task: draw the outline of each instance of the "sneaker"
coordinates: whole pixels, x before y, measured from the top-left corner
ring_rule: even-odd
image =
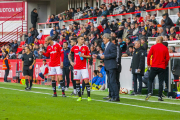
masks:
[[[30,89],[27,87],[24,89],[27,91]]]
[[[74,90],[71,94],[71,96],[75,96],[78,95],[74,93]]]
[[[68,91],[68,88],[65,88],[65,91]]]
[[[62,97],[66,97],[66,95],[64,94],[62,94]]]
[[[82,97],[80,97],[76,100],[78,101],[82,101]]]
[[[89,97],[88,96],[87,101],[91,101],[93,100]]]
[[[151,93],[149,93],[146,97],[145,99],[146,101],[149,100],[150,96],[151,98]]]
[[[102,98],[106,100],[112,99],[108,96],[106,97]]]
[[[57,97],[57,94],[53,94],[52,97]]]
[[[31,90],[31,87],[29,87],[29,90]]]
[[[163,97],[158,97],[158,101],[165,101],[161,98]]]
[[[138,94],[135,92],[133,92],[129,95],[132,96]]]
[[[61,86],[58,86],[58,89],[61,89]]]

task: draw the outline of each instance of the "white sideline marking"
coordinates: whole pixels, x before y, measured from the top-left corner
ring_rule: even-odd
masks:
[[[105,102],[114,104],[118,104],[123,105],[136,107],[150,109],[156,110],[169,112],[180,113],[180,111],[171,110],[156,108],[143,106],[128,104],[124,103],[112,102],[100,100],[94,99],[91,100],[102,102]],[[13,90],[20,91],[29,92],[41,94],[44,94],[53,95],[49,93],[38,92],[32,91],[28,91],[16,89],[10,88],[0,87],[0,88],[5,89]],[[85,99],[87,98],[82,98]],[[58,96],[60,96],[59,94]],[[69,97],[68,95],[67,97]]]

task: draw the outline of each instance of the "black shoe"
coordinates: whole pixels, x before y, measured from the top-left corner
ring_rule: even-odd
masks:
[[[137,92],[136,95],[142,95],[142,93],[141,92]]]
[[[27,87],[24,89],[27,91],[29,91],[29,88]]]
[[[131,96],[136,95],[138,93],[134,92],[129,95]]]
[[[31,87],[29,87],[29,90],[31,90]]]
[[[102,98],[106,100],[112,99],[108,96],[106,97]]]
[[[113,98],[111,98],[107,101],[113,101]]]
[[[57,97],[57,94],[53,94],[52,97]]]
[[[83,92],[82,90],[81,95],[84,95],[84,91]]]
[[[145,99],[146,101],[149,100],[150,96],[151,98],[151,93],[149,93],[146,97]]]
[[[158,101],[165,101],[161,98],[163,97],[158,97]]]
[[[115,102],[120,102],[120,99],[118,98],[112,98],[108,101]]]
[[[66,95],[64,94],[62,94],[62,97],[66,97]]]

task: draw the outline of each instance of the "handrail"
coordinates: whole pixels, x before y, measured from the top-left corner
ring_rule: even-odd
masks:
[[[50,24],[55,23],[59,23],[59,21],[55,22],[50,22],[42,23],[38,23],[38,25],[45,24]]]
[[[92,17],[91,18],[87,18],[77,19],[73,20],[73,19],[63,21],[66,22],[75,21],[84,20],[93,19],[97,19],[97,17]]]
[[[0,25],[4,23],[12,18],[22,12],[24,12],[22,11],[20,12],[19,12],[9,18],[2,23]]]

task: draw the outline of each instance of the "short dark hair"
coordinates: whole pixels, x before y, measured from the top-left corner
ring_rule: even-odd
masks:
[[[62,42],[65,43],[68,45],[68,42]]]
[[[100,65],[98,67],[102,68],[104,66]]]
[[[25,46],[25,48],[28,48],[30,50],[29,46]]]
[[[77,43],[77,38],[71,38],[71,40]]]
[[[79,36],[78,35],[77,40],[81,38],[82,37],[84,36]]]
[[[40,31],[42,31],[41,29]]]
[[[97,76],[97,70],[94,70],[94,72]]]
[[[42,60],[46,62],[46,59],[44,59]]]

